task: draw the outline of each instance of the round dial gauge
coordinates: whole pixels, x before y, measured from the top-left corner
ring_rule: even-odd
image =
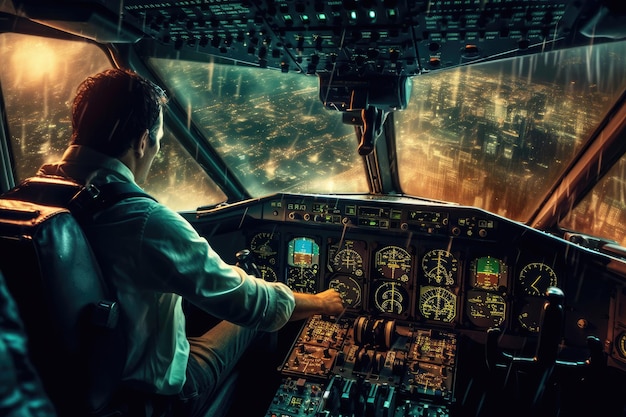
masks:
[[[553,269],[546,265],[545,263],[531,263],[525,266],[521,271],[519,275],[519,282],[524,293],[529,295],[538,296],[544,296],[547,288],[551,286],[558,286],[558,281],[557,276]]]
[[[378,251],[375,258],[375,266],[377,270],[383,277],[391,279],[399,280],[403,282],[408,282],[411,269],[411,256],[408,251],[397,246],[387,246]]]
[[[374,303],[377,310],[384,313],[402,314],[408,310],[409,304],[409,295],[407,291],[400,283],[392,281],[387,281],[380,284],[376,289],[374,295]]]
[[[493,326],[499,326],[504,322],[506,313],[506,301],[501,295],[489,292],[470,290],[467,297],[466,310],[470,320],[476,326],[485,328]]]
[[[271,263],[275,263],[275,259],[278,252],[278,247],[281,239],[277,233],[265,232],[261,232],[252,237],[250,244],[250,249],[255,256],[257,261],[274,261]]]
[[[344,272],[353,274],[358,277],[364,276],[363,261],[363,257],[361,253],[363,253],[365,248],[365,242],[345,241],[341,250],[336,246],[332,246],[329,251],[330,264],[334,272]]]
[[[270,282],[274,282],[278,281],[277,273],[276,272],[272,267],[263,265],[258,265],[258,268],[261,274],[261,278],[262,278],[266,281]]]
[[[518,321],[521,328],[529,332],[535,333],[540,331],[540,325],[541,315],[545,301],[543,298],[536,298],[530,297],[525,300],[525,303],[518,314]]]
[[[318,267],[310,268],[289,266],[287,270],[286,284],[293,290],[311,294],[317,292],[317,277]]]
[[[626,332],[622,331],[618,335],[615,340],[615,348],[621,359],[626,359]]]
[[[451,322],[456,316],[456,295],[450,291],[442,287],[428,286],[420,288],[419,310],[422,316],[427,319],[446,322]]]
[[[422,263],[421,264],[423,272],[428,279],[429,283],[442,286],[451,286],[455,284],[455,277],[458,271],[458,260],[449,252],[442,249],[435,249],[426,253],[422,259]]]
[[[350,308],[357,308],[361,303],[362,291],[361,286],[353,277],[344,275],[339,275],[332,278],[329,282],[328,287],[333,288],[338,291],[345,305]]]

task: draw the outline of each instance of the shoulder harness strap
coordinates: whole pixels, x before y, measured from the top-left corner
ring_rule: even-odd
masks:
[[[117,182],[99,185],[89,184],[84,186],[69,179],[55,176],[36,176],[25,179],[17,186],[1,195],[0,198],[8,198],[50,206],[67,208],[74,216],[78,220],[82,222],[91,220],[96,213],[107,208],[124,199],[132,197],[144,197],[156,201],[156,199],[148,194],[134,183]]]
[[[156,199],[145,192],[135,184],[131,183],[114,182],[100,185],[88,184],[81,188],[68,202],[67,207],[79,221],[84,221],[91,220],[95,214],[103,210],[112,206],[118,202],[127,198],[136,197],[142,197],[157,201]]]

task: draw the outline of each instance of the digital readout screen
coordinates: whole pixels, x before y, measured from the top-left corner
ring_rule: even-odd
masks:
[[[306,267],[310,267],[319,263],[319,246],[312,238],[300,237],[290,240],[288,247],[288,262],[290,266]]]
[[[489,289],[493,289],[498,288],[502,270],[501,260],[489,257],[477,258],[475,262],[475,286],[480,288]]]

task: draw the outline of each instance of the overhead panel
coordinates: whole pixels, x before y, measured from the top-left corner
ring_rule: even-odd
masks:
[[[310,74],[330,72],[340,75],[370,73],[409,76],[465,64],[567,46],[585,41],[578,33],[582,24],[590,19],[591,12],[585,9],[590,2],[568,1],[492,1],[460,0],[438,1],[354,0],[320,1],[316,0],[184,1],[153,2],[141,0],[127,0],[123,2],[124,18],[140,26],[159,53],[182,53],[207,54],[257,66],[274,68],[286,72],[295,71]]]

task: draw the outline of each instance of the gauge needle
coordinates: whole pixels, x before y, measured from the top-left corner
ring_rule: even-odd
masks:
[[[536,284],[538,284],[541,278],[541,276],[538,276],[533,282],[530,286],[533,289],[538,293],[540,293],[540,291],[536,286]]]

